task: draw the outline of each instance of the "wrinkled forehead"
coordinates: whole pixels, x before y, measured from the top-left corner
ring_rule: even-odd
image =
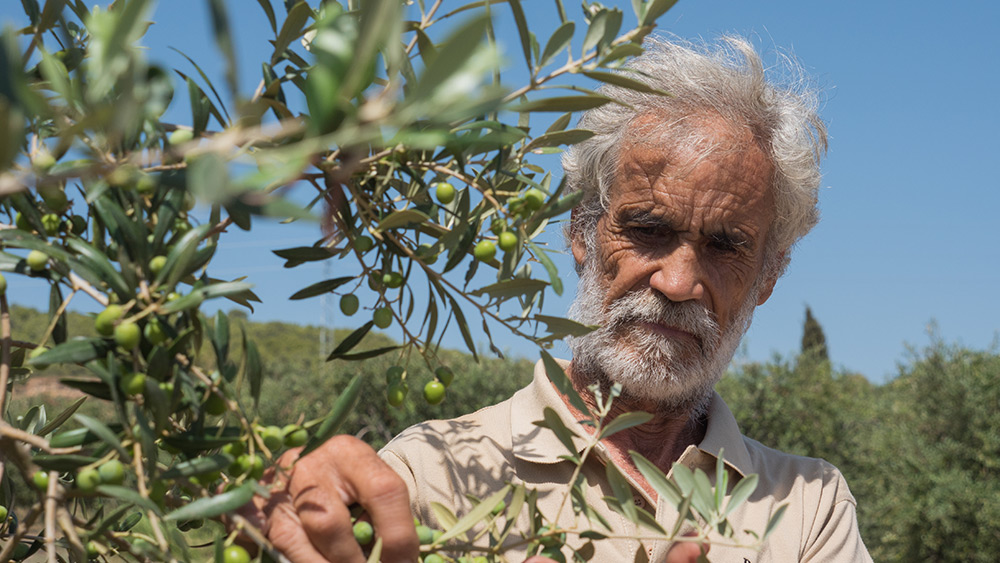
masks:
[[[616,173],[620,171],[626,155],[636,152],[642,152],[649,158],[654,157],[661,161],[664,171],[676,177],[682,177],[696,169],[700,163],[709,158],[747,158],[759,161],[761,166],[767,166],[767,184],[771,183],[773,172],[769,156],[762,140],[757,137],[749,127],[745,127],[710,112],[679,114],[648,113],[635,117],[619,145]]]

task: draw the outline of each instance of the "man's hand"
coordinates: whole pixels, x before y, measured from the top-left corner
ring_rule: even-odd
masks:
[[[332,562],[363,563],[366,559],[354,537],[349,506],[360,503],[370,517],[377,534],[382,540],[382,560],[388,563],[418,560],[418,542],[405,484],[394,471],[381,460],[370,446],[352,436],[335,436],[306,456],[295,461],[301,449],[290,450],[280,457],[276,467],[290,470],[270,469],[261,482],[272,488],[270,499],[254,498],[254,513],[245,515],[256,523],[279,551],[295,563]]]
[[[377,534],[383,541],[382,560],[388,563],[418,561],[419,546],[405,484],[393,470],[381,460],[370,446],[351,436],[340,435],[332,438],[303,458],[297,459],[301,448],[287,451],[265,475],[261,482],[272,489],[270,499],[255,497],[253,507],[243,510],[244,516],[260,528],[277,550],[296,563],[320,563],[330,561],[349,563],[363,563],[366,559],[353,534],[350,506],[359,503],[370,516]],[[670,550],[666,563],[695,563],[700,552],[699,545],[681,542]],[[532,557],[525,563],[556,563],[550,558]]]

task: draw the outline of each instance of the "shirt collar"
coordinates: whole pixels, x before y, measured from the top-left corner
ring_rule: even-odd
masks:
[[[511,402],[511,430],[513,454],[518,459],[532,463],[551,464],[563,461],[560,456],[567,454],[566,448],[553,432],[533,424],[543,418],[543,412],[546,407],[552,408],[567,427],[579,435],[573,439],[578,454],[584,449],[587,430],[575,419],[546,374],[543,364],[540,360],[535,366],[533,380],[528,386],[515,393]],[[714,393],[708,409],[706,435],[698,446],[690,446],[681,457],[681,462],[693,466],[713,465],[721,450],[726,463],[743,476],[752,473],[749,453],[733,414],[718,393]],[[569,361],[556,360],[565,371],[569,365]],[[699,453],[710,455],[712,459],[703,459]]]

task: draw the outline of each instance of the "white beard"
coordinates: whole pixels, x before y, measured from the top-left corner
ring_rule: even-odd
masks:
[[[729,327],[721,333],[714,314],[701,304],[691,301],[675,303],[651,288],[629,293],[613,302],[605,312],[603,304],[606,288],[601,285],[595,252],[588,252],[575,299],[569,311],[570,318],[583,324],[601,326],[589,334],[568,340],[573,354],[573,373],[589,383],[620,383],[627,397],[656,402],[662,411],[675,412],[691,411],[694,416],[706,409],[715,385],[722,377],[752,319],[759,291],[759,283],[754,285]],[[693,334],[699,343],[668,338],[642,327],[641,322],[650,322],[676,328]]]

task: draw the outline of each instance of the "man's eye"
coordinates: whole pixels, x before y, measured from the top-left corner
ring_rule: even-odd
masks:
[[[629,232],[632,237],[645,240],[660,239],[669,236],[669,230],[661,226],[653,225],[634,225],[629,227]]]
[[[720,235],[711,238],[710,245],[714,250],[725,253],[740,253],[748,247],[747,242],[742,240],[737,240],[727,236]]]

